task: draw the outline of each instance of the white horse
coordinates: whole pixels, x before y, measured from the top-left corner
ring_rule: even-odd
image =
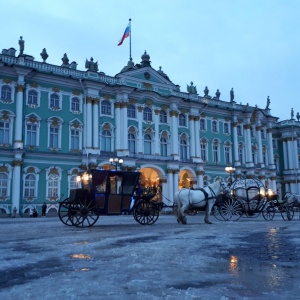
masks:
[[[210,224],[209,217],[213,206],[216,200],[216,198],[222,191],[226,189],[227,185],[222,179],[218,179],[218,180],[202,189],[190,190],[192,189],[183,189],[175,193],[174,197],[174,201],[177,205],[177,219],[178,223],[186,224],[187,220],[185,215],[185,211],[189,208],[190,204],[194,207],[205,207],[206,209],[205,220],[204,218],[205,223]]]
[[[293,204],[291,205],[295,206],[300,204],[300,195],[298,194],[293,194],[289,192],[285,192],[287,193],[284,196],[284,201],[287,201],[288,204]]]

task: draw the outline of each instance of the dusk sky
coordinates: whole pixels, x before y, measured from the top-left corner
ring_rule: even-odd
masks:
[[[190,1],[178,0],[105,0],[38,0],[13,0],[7,1],[1,0],[0,50],[14,47],[19,54],[18,41],[21,35],[25,41],[24,53],[34,56],[36,61],[42,61],[40,54],[45,47],[49,55],[47,63],[61,66],[63,54],[67,52],[70,62],[77,61],[77,70],[85,70],[85,60],[92,58],[99,63],[99,70],[111,76],[117,75],[129,60],[129,37],[121,46],[117,46],[131,17],[132,21],[132,56],[134,63],[140,63],[142,54],[146,50],[150,57],[152,67],[157,70],[161,67],[173,83],[181,86],[181,91],[186,92],[186,87],[192,80],[200,96],[204,95],[203,89],[208,86],[210,96],[214,96],[217,89],[221,92],[221,100],[229,101],[231,88],[235,89],[235,102],[265,108],[269,95],[271,114],[281,120],[291,119],[291,108],[296,113],[300,110],[298,96],[300,89],[299,79],[300,61],[299,57],[300,49],[300,17],[300,0],[194,0]]]

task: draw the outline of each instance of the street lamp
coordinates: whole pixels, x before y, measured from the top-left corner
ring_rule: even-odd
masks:
[[[115,166],[115,170],[119,169],[118,168],[118,166],[122,167],[121,166],[123,163],[123,159],[115,158],[110,158],[109,160],[110,164]]]
[[[225,171],[230,174],[230,180],[232,184],[232,173],[236,171],[236,168],[235,168],[231,166],[227,166],[226,168],[225,166]]]

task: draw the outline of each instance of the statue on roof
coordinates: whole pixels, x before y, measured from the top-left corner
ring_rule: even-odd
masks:
[[[297,120],[298,122],[300,119],[300,115],[298,111],[296,116]]]
[[[219,90],[218,88],[215,94],[215,98],[218,99],[220,98],[221,92],[220,94]]]
[[[61,59],[63,63],[63,66],[69,66],[69,60],[66,53],[64,53],[64,55],[62,59]]]
[[[266,107],[265,109],[269,109],[270,101],[269,95],[267,98],[267,102]]]
[[[93,59],[93,58],[92,56],[89,62],[86,58],[86,60],[85,67],[89,70],[87,71],[92,71],[97,72],[98,70],[98,62],[94,62]]]
[[[230,102],[234,102],[234,94],[233,87],[230,92]]]
[[[209,93],[209,90],[207,86],[206,86],[204,90],[204,97],[207,97]]]
[[[24,45],[25,41],[23,39],[21,35],[20,37],[19,43],[20,49],[20,55],[23,54],[24,50]]]
[[[191,82],[191,85],[187,85],[187,92],[193,94],[197,94],[197,90],[195,85],[194,87],[192,80]]]
[[[292,107],[291,112],[291,120],[294,119],[294,111]]]
[[[41,57],[42,57],[44,63],[46,61],[49,55],[47,53],[46,48],[43,48],[42,53],[40,53]]]

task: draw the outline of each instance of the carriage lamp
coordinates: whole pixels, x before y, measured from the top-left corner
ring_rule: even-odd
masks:
[[[76,176],[76,182],[80,182],[81,180],[81,176],[77,175],[79,176]]]
[[[119,169],[118,168],[118,166],[120,166],[120,168],[123,163],[124,162],[122,158],[121,159],[117,158],[110,158],[109,160],[110,164],[115,166],[115,170]]]
[[[272,198],[270,197],[274,196],[274,191],[273,193],[272,189],[268,188],[270,189],[267,189],[266,195],[268,198]]]
[[[230,181],[232,184],[232,173],[236,171],[236,168],[235,168],[231,166],[227,166],[226,168],[225,166],[225,171],[230,174]]]

